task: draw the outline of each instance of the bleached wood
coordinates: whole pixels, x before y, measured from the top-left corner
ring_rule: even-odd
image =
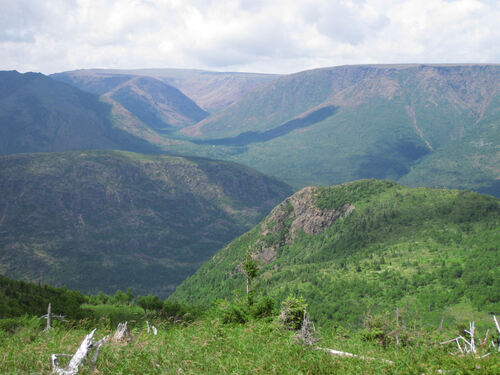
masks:
[[[58,356],[67,356],[69,355],[55,354],[51,355],[53,368],[53,373],[57,375],[74,375],[78,373],[78,369],[80,365],[87,357],[91,348],[92,348],[94,343],[93,338],[96,329],[94,329],[85,337],[80,346],[73,356],[68,364],[65,368],[60,368],[58,362]]]
[[[98,354],[101,348],[108,340],[110,336],[111,335],[107,335],[96,343],[94,345],[94,349],[95,347],[94,353],[91,364],[91,369],[93,369],[97,361]]]
[[[495,315],[493,315],[493,319],[495,323],[497,330],[499,333],[500,335],[500,326]]]
[[[497,349],[500,353],[500,325],[495,315],[493,315],[493,319],[495,323],[499,336],[498,343],[498,347]]]
[[[51,303],[49,303],[48,306],[47,317],[46,319],[47,321],[45,330],[47,331],[51,329]]]
[[[125,323],[119,323],[116,331],[114,335],[113,336],[113,341],[117,342],[126,340],[126,339],[128,335],[128,325],[127,327],[128,322],[123,322]]]
[[[389,364],[394,364],[394,362],[386,359],[380,358],[376,358],[361,356],[352,353],[335,350],[334,349],[317,347],[316,349],[328,352],[330,355],[334,356],[349,357],[358,358],[364,360],[371,360],[380,361]]]
[[[48,331],[52,328],[51,326],[51,322],[53,318],[57,319],[61,321],[66,321],[64,316],[62,315],[55,315],[51,313],[51,303],[49,303],[47,311],[47,314],[43,315],[37,319],[45,319],[47,320],[46,327],[44,330],[44,331]]]

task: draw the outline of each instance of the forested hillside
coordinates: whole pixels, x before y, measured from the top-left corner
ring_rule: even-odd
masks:
[[[288,182],[297,188],[310,185],[331,185],[363,178],[391,179],[416,186],[463,188],[485,191],[500,196],[498,188],[498,113],[499,107],[500,69],[498,65],[463,64],[449,65],[410,65],[374,65],[342,66],[305,71],[281,77],[247,93],[230,107],[180,131],[183,139],[187,137],[198,146],[189,148],[186,143],[175,145],[182,152],[194,152],[243,163]]]
[[[19,154],[0,157],[0,273],[10,277],[59,285],[88,292],[125,290],[129,287],[142,294],[153,293],[164,297],[222,246],[257,223],[272,207],[291,193],[291,189],[285,184],[237,164],[198,158],[188,158],[159,155],[155,156],[115,151],[77,151],[62,153]]]
[[[0,72],[0,154],[6,154],[32,152],[46,152],[89,149],[121,149],[142,152],[153,152],[159,149],[142,138],[154,139],[148,129],[123,130],[126,126],[112,122],[112,107],[108,104],[99,100],[98,96],[85,92],[66,84],[57,81],[38,73],[29,73],[21,74],[15,71],[5,72]],[[141,137],[134,135],[142,131]]]
[[[455,319],[461,310],[476,309],[493,312],[500,310],[500,277],[497,271],[500,265],[500,201],[490,196],[464,191],[421,188],[409,188],[390,182],[374,180],[363,180],[336,186],[305,188],[280,204],[256,227],[238,238],[219,252],[181,285],[170,298],[177,301],[209,304],[216,298],[233,298],[235,292],[244,293],[245,281],[241,266],[249,254],[259,267],[253,288],[256,295],[268,295],[280,301],[290,295],[303,297],[308,304],[311,316],[322,323],[333,322],[356,326],[361,325],[367,313],[375,314],[400,308],[413,311],[430,324],[438,324],[441,319]]]

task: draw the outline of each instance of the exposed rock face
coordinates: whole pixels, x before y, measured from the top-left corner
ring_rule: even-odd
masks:
[[[274,208],[263,224],[261,228],[260,234],[263,238],[260,242],[261,247],[256,255],[256,259],[265,265],[276,258],[277,254],[277,249],[286,244],[291,244],[301,231],[307,234],[320,234],[334,223],[338,219],[350,214],[354,209],[354,205],[350,204],[344,205],[341,210],[327,209],[320,209],[315,204],[316,187],[306,187],[287,199],[278,206]]]

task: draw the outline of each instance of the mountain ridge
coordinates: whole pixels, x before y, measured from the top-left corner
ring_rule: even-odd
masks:
[[[91,151],[86,150],[60,153],[18,154],[0,157],[0,249],[0,272],[10,277],[41,281],[89,292],[100,290],[111,292],[129,287],[143,294],[154,293],[165,297],[181,281],[223,244],[250,227],[279,200],[291,193],[291,189],[285,184],[238,164],[201,158],[189,158],[164,155],[148,155],[119,151]]]

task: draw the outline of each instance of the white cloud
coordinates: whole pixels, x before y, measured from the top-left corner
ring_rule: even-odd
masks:
[[[422,62],[500,62],[500,32],[497,25],[500,14],[500,2],[488,0],[337,0],[217,0],[53,0],[46,2],[35,0],[0,0],[0,49],[2,53],[0,69],[32,70],[47,73],[71,69],[97,67],[123,68],[144,67],[185,67],[221,70],[276,72],[292,72],[310,68],[344,64]]]

